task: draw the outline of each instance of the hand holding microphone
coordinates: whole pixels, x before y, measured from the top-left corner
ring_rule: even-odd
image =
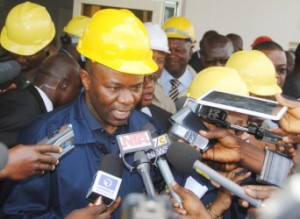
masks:
[[[119,197],[118,197],[112,206],[108,207],[104,204],[103,203],[101,204],[95,205],[97,204],[90,204],[87,207],[75,210],[68,214],[65,219],[82,219],[80,218],[89,219],[107,219],[111,218],[111,214],[118,208],[121,202],[121,198]]]
[[[89,202],[94,203],[100,198],[102,203],[108,206],[111,206],[117,198],[117,196],[122,180],[123,164],[122,160],[119,156],[111,154],[107,154],[109,155],[104,156],[101,161],[99,170],[94,177],[94,180],[86,196],[86,198]]]
[[[191,191],[179,185],[173,181],[172,183],[171,181],[171,187],[173,190],[175,192],[182,198],[182,202],[183,208],[180,207],[181,203],[178,203],[176,200],[172,199],[171,200],[175,208],[174,210],[181,215],[188,215],[192,217],[193,218],[203,218],[201,219],[207,218],[211,218],[207,212],[205,207],[203,204],[195,194]]]
[[[182,172],[191,173],[195,169],[199,169],[207,175],[213,180],[220,184],[221,186],[230,191],[241,198],[245,199],[247,201],[252,205],[256,207],[261,207],[263,203],[259,200],[252,198],[246,194],[242,187],[218,173],[198,160],[200,157],[198,152],[194,149],[186,144],[175,142],[169,148],[166,156],[169,162],[177,169]]]

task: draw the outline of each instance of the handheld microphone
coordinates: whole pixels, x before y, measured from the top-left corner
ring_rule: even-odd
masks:
[[[165,156],[161,154],[165,151],[165,152],[167,151],[163,149],[166,149],[171,145],[171,141],[169,139],[167,135],[163,135],[157,136],[156,130],[154,126],[152,124],[148,123],[141,129],[146,129],[150,131],[151,135],[154,139],[153,138],[154,144],[154,150],[157,157],[158,155],[156,163],[168,187],[172,197],[179,203],[181,204],[182,203],[182,199],[181,198],[178,194],[174,192],[171,186],[171,181],[175,182],[175,181],[174,177],[166,160]],[[151,156],[151,152],[146,154],[149,156],[147,157]],[[159,148],[160,148],[164,150],[159,150]]]
[[[21,67],[19,63],[13,60],[8,60],[10,61],[1,62],[0,65],[0,84],[7,82],[14,79],[15,77],[19,75],[21,71]]]
[[[150,133],[148,130],[145,130],[141,131],[129,133],[118,135],[116,136],[121,155],[121,156],[126,167],[131,171],[133,171],[134,167],[128,163],[127,162],[125,158],[127,154],[132,153],[138,151],[142,151],[150,149],[154,148],[153,147],[152,138]]]
[[[195,149],[185,144],[177,142],[174,142],[169,148],[166,155],[168,161],[177,169],[182,172],[191,173],[194,169],[198,169],[202,171],[206,174],[213,180],[215,181],[223,187],[232,192],[239,197],[245,200],[255,207],[262,207],[263,205],[262,201],[251,197],[246,194],[242,187],[225,177],[221,175],[211,168],[199,161],[200,155]]]
[[[2,169],[6,166],[8,159],[8,151],[5,145],[1,143],[0,144],[0,170]]]
[[[138,151],[134,153],[134,165],[138,172],[141,176],[146,189],[146,192],[149,197],[154,198],[155,196],[155,192],[153,183],[151,179],[150,172],[150,161],[146,154],[142,151]]]
[[[122,181],[123,164],[122,160],[119,156],[111,154],[107,154],[109,155],[104,156],[101,162],[99,170],[94,177],[92,184],[85,198],[92,203],[94,203],[98,197],[101,197],[103,203],[109,206],[113,204],[117,197],[118,192]]]

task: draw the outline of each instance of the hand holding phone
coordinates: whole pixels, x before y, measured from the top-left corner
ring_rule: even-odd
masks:
[[[72,149],[74,148],[74,134],[71,123],[66,125],[63,125],[63,126],[46,137],[39,142],[37,143],[40,144],[50,144],[60,146],[62,150],[60,153],[48,153],[51,155],[55,157],[56,158],[61,158],[61,157]]]

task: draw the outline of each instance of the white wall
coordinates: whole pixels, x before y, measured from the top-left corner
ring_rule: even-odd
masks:
[[[183,6],[182,14],[192,21],[196,30],[196,36],[200,39],[205,31],[212,29],[216,30],[220,33],[225,35],[231,32],[241,35],[244,41],[244,48],[249,49],[252,42],[258,35],[269,35],[285,49],[289,49],[289,43],[292,42],[300,43],[300,0],[213,0],[183,0]],[[53,0],[49,1],[41,0],[30,0],[46,6],[56,24],[59,31],[70,17],[73,5],[73,0]],[[11,7],[25,0],[0,0],[0,27],[2,28],[6,16]],[[58,30],[58,36],[60,33]]]
[[[241,35],[244,41],[244,49],[249,49],[250,45],[257,36],[264,35],[268,35],[281,45],[284,49],[288,49],[290,41],[300,43],[300,0],[227,0],[183,0],[183,15],[192,21],[196,30],[196,36],[200,39],[205,31],[213,29],[225,35],[231,32]]]

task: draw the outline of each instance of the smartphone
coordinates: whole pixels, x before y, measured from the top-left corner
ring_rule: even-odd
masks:
[[[213,107],[225,110],[237,112],[266,119],[277,120],[281,119],[281,118],[287,110],[287,107],[280,106],[277,102],[260,98],[248,96],[244,96],[230,93],[216,90],[212,90],[197,99],[197,103],[204,105]]]
[[[187,106],[187,107],[183,108],[173,115],[170,119],[172,124],[173,124],[169,132],[182,139],[190,143],[191,143],[200,148],[201,152],[203,153],[208,149],[213,146],[216,142],[216,140],[209,140],[200,135],[198,131],[203,130],[207,131],[208,130],[206,126],[204,124],[201,118],[195,115],[191,108]]]
[[[170,132],[181,139],[185,140],[187,142],[196,146],[202,150],[200,151],[204,151],[207,150],[207,146],[209,142],[209,140],[204,137],[200,135],[196,132],[192,130],[190,130],[183,126],[177,123],[174,123],[171,128],[170,131]]]

